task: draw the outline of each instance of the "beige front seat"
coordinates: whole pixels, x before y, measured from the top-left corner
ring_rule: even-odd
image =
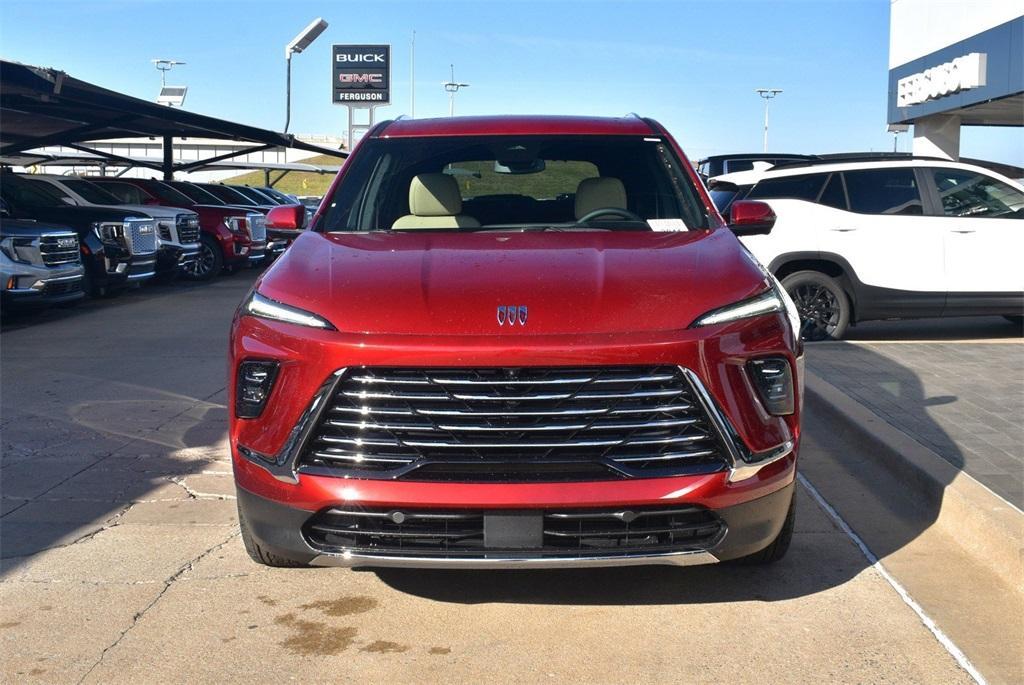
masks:
[[[614,208],[627,209],[627,197],[624,185],[620,179],[613,177],[595,177],[584,179],[579,183],[575,196],[575,216],[578,220],[596,209],[605,208]]]
[[[411,214],[400,217],[394,222],[392,229],[397,230],[451,228],[477,228],[481,224],[473,217],[461,215],[462,201],[457,182],[451,175],[440,173],[428,173],[415,176],[410,183],[409,194],[409,209]]]

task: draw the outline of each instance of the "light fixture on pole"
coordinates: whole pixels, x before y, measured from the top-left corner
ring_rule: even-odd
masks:
[[[287,66],[286,89],[286,120],[284,128],[284,132],[288,131],[290,120],[291,71],[291,54],[296,53],[301,53],[327,28],[328,23],[321,18],[317,18],[298,34],[285,48],[285,55]]]
[[[156,101],[159,104],[163,104],[169,106],[182,106],[187,92],[187,87],[183,86],[166,86],[166,73],[175,66],[187,64],[187,62],[170,59],[166,59],[158,58],[151,61],[161,74],[161,89]]]
[[[455,94],[462,88],[469,87],[470,84],[456,82],[454,76],[454,66],[450,64],[451,70],[451,80],[443,84],[444,88],[449,95],[449,116],[454,117],[454,102]]]
[[[889,124],[887,128],[887,132],[892,133],[894,137],[893,153],[897,152],[898,148],[897,142],[899,134],[909,131],[909,125],[905,124]]]
[[[759,88],[755,90],[759,95],[765,101],[764,118],[763,147],[763,152],[768,152],[768,119],[769,101],[784,91],[782,89],[768,88]]]

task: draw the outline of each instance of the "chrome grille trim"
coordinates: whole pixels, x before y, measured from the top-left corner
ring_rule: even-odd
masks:
[[[47,266],[55,266],[70,263],[77,263],[81,262],[80,249],[80,243],[77,234],[70,232],[50,232],[40,235],[38,245],[42,263]],[[75,246],[61,246],[61,242],[70,244],[73,239]]]
[[[125,227],[125,236],[129,251],[134,255],[150,255],[156,252],[158,243],[158,230],[154,219],[129,218],[124,221]]]
[[[246,225],[252,241],[258,243],[266,241],[266,220],[264,214],[254,212],[246,214]]]
[[[442,472],[452,480],[457,470],[465,480],[527,477],[523,472],[536,469],[536,480],[594,480],[630,477],[658,477],[720,471],[727,467],[727,452],[686,376],[675,366],[633,367],[547,367],[462,369],[356,368],[341,376],[327,406],[301,452],[297,468],[313,473],[361,478],[399,478],[436,481]]]

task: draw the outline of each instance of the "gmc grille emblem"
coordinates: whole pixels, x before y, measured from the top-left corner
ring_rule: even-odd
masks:
[[[57,246],[60,248],[72,248],[77,247],[77,238],[59,238],[57,241]]]
[[[525,326],[528,316],[528,310],[527,306],[519,305],[511,305],[507,306],[497,306],[497,321],[500,326],[514,326],[518,324],[520,326]]]

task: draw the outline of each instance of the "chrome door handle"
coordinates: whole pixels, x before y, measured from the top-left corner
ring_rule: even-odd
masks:
[[[855,228],[832,228],[831,231],[836,232],[852,232],[858,230]]]
[[[951,232],[959,234],[968,234],[975,233],[977,229],[952,229]]]

